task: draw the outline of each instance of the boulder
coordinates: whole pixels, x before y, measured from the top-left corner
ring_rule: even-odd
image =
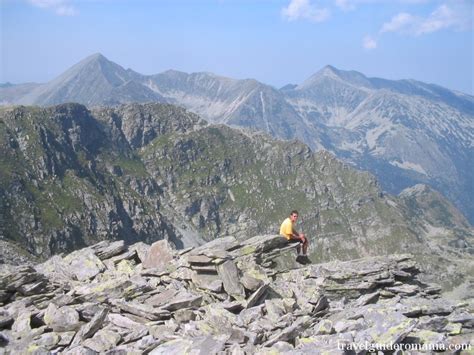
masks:
[[[106,267],[98,257],[94,253],[91,249],[83,249],[72,253],[65,257],[64,260],[68,265],[68,269],[75,277],[79,281],[84,281],[89,280],[93,278],[101,272],[105,271]]]
[[[224,289],[229,295],[233,297],[237,300],[243,300],[245,297],[245,292],[239,278],[239,272],[235,264],[231,259],[217,266],[217,271],[219,275],[222,280]]]
[[[155,268],[164,270],[173,259],[173,251],[168,241],[166,240],[161,240],[152,244],[142,264],[144,268]]]
[[[69,331],[78,330],[81,325],[79,318],[79,313],[74,309],[70,307],[66,306],[60,307],[58,308],[54,303],[50,303],[44,314],[44,320],[45,324],[51,328],[56,332],[64,332]]]

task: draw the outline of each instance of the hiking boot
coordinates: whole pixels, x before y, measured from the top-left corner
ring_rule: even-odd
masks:
[[[297,262],[303,264],[310,264],[311,262],[311,261],[308,257],[307,255],[298,255],[296,259]]]
[[[298,255],[296,258],[296,262],[303,264],[305,263],[305,256],[301,255]]]

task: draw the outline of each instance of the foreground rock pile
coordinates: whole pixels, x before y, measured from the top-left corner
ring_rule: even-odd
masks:
[[[286,246],[281,237],[269,235],[256,237],[242,242],[230,237],[218,239],[194,249],[173,250],[165,240],[149,246],[141,242],[128,247],[122,242],[103,242],[62,257],[56,256],[37,266],[3,268],[0,280],[0,353],[135,354],[170,354],[193,353],[197,354],[292,353],[343,353],[342,347],[350,348],[354,344],[435,344],[444,347],[474,344],[474,303],[470,300],[458,305],[440,297],[440,287],[419,283],[417,276],[419,269],[409,255],[360,259],[355,261],[308,265],[295,264],[293,246]]]

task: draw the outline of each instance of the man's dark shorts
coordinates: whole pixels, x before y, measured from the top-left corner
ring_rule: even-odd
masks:
[[[296,243],[303,244],[303,242],[299,239],[295,239],[291,238],[293,239],[287,239],[288,244],[292,244]]]

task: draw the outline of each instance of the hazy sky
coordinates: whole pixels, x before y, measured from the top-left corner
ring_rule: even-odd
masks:
[[[0,0],[1,12],[1,44],[0,82],[47,82],[88,55],[99,52],[118,64],[144,74],[155,74],[171,68],[187,72],[207,71],[235,78],[252,78],[279,87],[289,83],[299,83],[329,63],[340,69],[360,71],[366,75],[394,79],[410,78],[437,84],[473,94],[473,54],[474,50],[473,27],[473,0],[205,0],[6,0]]]

